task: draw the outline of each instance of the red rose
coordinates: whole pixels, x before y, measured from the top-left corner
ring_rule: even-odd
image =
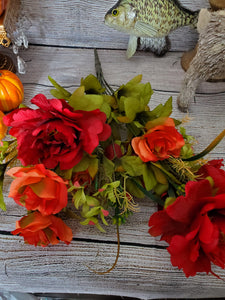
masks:
[[[46,167],[51,169],[56,167],[59,163],[61,170],[70,169],[79,162],[82,158],[84,151],[91,154],[98,145],[100,141],[106,140],[111,134],[111,129],[109,125],[105,124],[106,119],[106,115],[98,109],[91,111],[76,111],[63,100],[57,99],[48,100],[44,95],[40,94],[32,98],[31,102],[39,107],[39,109],[24,108],[15,110],[8,115],[4,117],[5,124],[12,127],[9,133],[17,138],[18,148],[18,157],[21,161],[23,165],[37,164],[41,161]]]
[[[133,138],[132,142],[132,146],[136,154],[140,157],[143,162],[163,160],[168,158],[171,156],[175,157],[179,157],[181,149],[185,143],[182,135],[176,130],[174,122],[172,118],[168,118],[161,124],[153,127],[148,130],[147,133],[140,137]]]
[[[121,158],[123,155],[121,148],[118,144],[114,143],[111,144],[106,147],[106,148],[104,153],[106,157],[110,160],[112,160],[117,157],[117,158]]]
[[[19,221],[17,221],[16,225],[16,229],[11,233],[14,235],[20,234],[19,235],[24,237],[24,241],[32,245],[45,247],[50,244],[58,244],[60,240],[68,244],[72,241],[72,231],[61,219],[56,217],[52,215],[48,216],[43,216],[38,212],[34,212],[24,217]]]
[[[150,228],[149,233],[154,236],[161,235],[161,239],[169,243],[168,251],[171,255],[171,261],[173,265],[183,270],[187,277],[196,275],[197,272],[213,273],[211,269],[211,262],[223,268],[225,267],[225,242],[224,238],[225,230],[225,172],[217,168],[212,169],[207,175],[211,175],[211,179],[207,180],[201,180],[197,182],[188,182],[186,185],[186,195],[178,197],[174,203],[168,206],[165,210],[157,212],[150,217],[149,224]]]
[[[10,189],[9,197],[12,197],[16,203],[27,208],[27,210],[39,210],[42,215],[46,215],[55,214],[62,210],[67,204],[67,188],[64,180],[52,171],[45,169],[44,165],[40,164],[33,167],[17,167],[10,169],[7,173],[10,177],[15,177],[15,179],[12,183]]]
[[[72,181],[75,186],[82,186],[86,187],[91,184],[92,180],[92,179],[88,171],[88,168],[87,170],[74,173]]]

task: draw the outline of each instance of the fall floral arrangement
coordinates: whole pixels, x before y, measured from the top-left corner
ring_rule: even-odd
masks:
[[[68,244],[72,241],[72,231],[62,220],[61,215],[77,216],[81,224],[95,226],[101,231],[105,231],[110,219],[119,228],[138,208],[138,199],[147,196],[158,204],[159,210],[149,217],[149,233],[154,236],[159,236],[169,244],[167,249],[171,256],[172,264],[183,270],[186,276],[193,276],[198,272],[212,273],[211,263],[224,268],[225,258],[225,172],[222,168],[222,160],[208,161],[202,158],[217,145],[224,136],[224,131],[200,154],[194,155],[193,145],[196,140],[187,134],[181,121],[171,118],[172,108],[172,98],[152,110],[148,106],[153,92],[150,83],[141,83],[142,76],[138,76],[114,91],[108,86],[101,72],[99,61],[97,59],[97,77],[90,75],[81,81],[80,87],[71,93],[49,78],[55,88],[51,92],[55,99],[48,99],[42,94],[36,95],[30,102],[38,108],[30,108],[23,105],[1,118],[2,133],[9,127],[10,138],[1,142],[1,191],[5,173],[13,178],[10,189],[9,197],[13,198],[18,205],[24,206],[27,210],[27,215],[17,222],[16,228],[11,234],[23,236],[26,243],[44,247],[50,244],[57,244],[60,240]],[[2,210],[6,209],[2,195],[0,203]],[[74,206],[69,205],[68,194]],[[21,165],[14,167],[15,161]]]

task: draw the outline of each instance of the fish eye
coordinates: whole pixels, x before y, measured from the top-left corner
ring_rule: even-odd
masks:
[[[116,9],[113,9],[112,14],[113,16],[117,16],[119,13],[120,12]]]

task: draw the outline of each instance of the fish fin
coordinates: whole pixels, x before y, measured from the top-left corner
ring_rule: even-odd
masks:
[[[127,57],[128,59],[132,57],[135,53],[137,48],[137,37],[133,35],[130,35],[129,41],[128,44],[127,53]]]
[[[157,37],[157,35],[159,31],[155,28],[149,24],[146,23],[141,21],[137,21],[135,24],[135,29],[142,34],[150,37]]]
[[[139,49],[141,50],[153,52],[155,55],[160,57],[167,53],[169,51],[171,44],[168,36],[160,38],[145,38],[141,37],[139,43]]]

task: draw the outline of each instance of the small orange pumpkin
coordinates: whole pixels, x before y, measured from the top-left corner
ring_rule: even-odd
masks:
[[[18,76],[11,72],[12,71],[4,70],[0,70],[0,110],[4,112],[7,112],[12,110],[16,108],[22,103],[24,96],[24,89],[22,83],[18,77]]]
[[[1,110],[0,113],[0,141],[5,137],[7,130],[7,126],[4,124],[3,120],[4,114]]]

